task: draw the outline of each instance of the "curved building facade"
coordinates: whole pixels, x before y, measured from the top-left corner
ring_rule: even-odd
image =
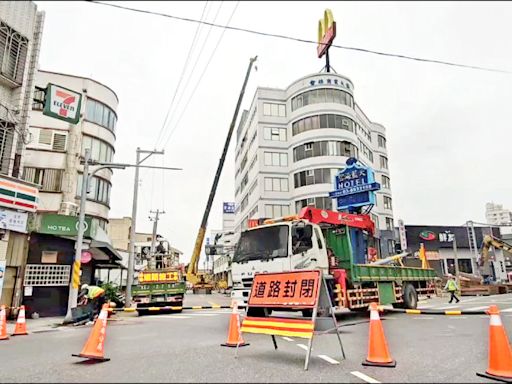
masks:
[[[355,157],[362,163],[373,168],[382,189],[377,192],[377,203],[371,213],[379,231],[388,231],[391,239],[394,226],[385,127],[368,119],[356,101],[353,83],[348,77],[332,73],[319,73],[300,78],[285,89],[258,87],[249,110],[244,112],[237,130],[237,143],[235,157],[235,171],[236,233],[248,227],[248,219],[276,217],[299,212],[302,207],[309,205],[327,209],[336,209],[335,201],[327,196],[333,188],[334,176],[339,169],[344,167],[348,157]],[[392,253],[392,244],[386,247]]]
[[[69,215],[77,212],[82,180],[83,167],[80,163],[83,159],[86,147],[90,149],[92,161],[112,162],[115,151],[118,97],[112,89],[94,80],[82,77],[46,71],[38,71],[36,78],[36,87],[45,88],[49,82],[82,93],[81,116],[80,122],[75,125],[42,114],[42,103],[34,102],[30,119],[30,141],[25,150],[22,175],[24,179],[40,185],[40,204],[38,212],[48,212]],[[105,169],[96,173],[91,182],[91,189],[87,196],[86,215],[97,221],[100,227],[106,230],[110,207],[111,185],[112,170]],[[34,100],[42,99],[41,91],[36,90]]]

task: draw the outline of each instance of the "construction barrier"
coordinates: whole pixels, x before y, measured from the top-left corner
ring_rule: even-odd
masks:
[[[385,308],[379,305],[379,310],[381,311],[395,313],[403,313],[417,315],[447,315],[451,316],[464,315],[485,315],[488,313],[484,310],[475,311],[453,310],[440,310],[418,309],[411,309],[389,308]]]
[[[193,310],[216,309],[230,309],[232,308],[231,304],[230,306],[213,305],[211,306],[173,306],[155,307],[139,308],[140,310],[155,311],[161,311],[170,310],[174,311],[183,310]],[[139,309],[135,308],[108,308],[107,311],[112,312],[135,312]]]

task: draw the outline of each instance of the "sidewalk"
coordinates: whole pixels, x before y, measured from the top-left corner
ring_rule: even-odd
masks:
[[[64,317],[43,317],[45,318],[33,319],[30,318],[26,319],[26,323],[27,331],[31,333],[34,332],[34,333],[43,332],[50,330],[55,329],[62,325]],[[14,331],[16,320],[12,321],[7,321],[7,333],[11,335]]]

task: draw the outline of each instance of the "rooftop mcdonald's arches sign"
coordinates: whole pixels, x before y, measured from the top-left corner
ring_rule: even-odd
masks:
[[[330,9],[326,9],[324,12],[324,16],[323,19],[320,19],[318,25],[318,46],[317,48],[318,58],[321,58],[327,51],[331,45],[333,41],[336,36],[336,23],[334,20],[333,15]]]

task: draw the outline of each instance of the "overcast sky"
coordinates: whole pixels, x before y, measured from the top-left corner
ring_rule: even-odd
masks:
[[[386,126],[395,219],[401,218],[408,224],[460,225],[469,220],[484,222],[485,202],[494,201],[512,209],[511,156],[511,131],[512,75],[473,70],[385,57],[333,48],[330,52],[332,68],[354,81],[356,101],[370,119]],[[325,63],[316,57],[315,45],[227,30],[201,81],[197,82],[222,32],[221,28],[211,28],[203,26],[170,115],[175,117],[165,129],[165,136],[174,129],[163,155],[150,158],[146,164],[182,167],[182,172],[142,170],[137,230],[150,232],[149,209],[165,209],[158,230],[185,254],[184,262],[190,257],[218,162],[250,57],[258,54],[257,73],[253,70],[242,106],[248,108],[257,86],[286,87],[300,77],[319,71]],[[157,139],[181,73],[197,24],[82,2],[37,2],[38,9],[47,11],[40,60],[41,69],[89,77],[110,86],[120,98],[115,161],[134,163],[136,146],[146,149],[160,149],[166,141]],[[512,28],[512,4],[503,2],[310,2],[240,2],[229,25],[316,40],[318,20],[326,7],[332,9],[338,30],[336,44],[427,58],[512,70],[511,44]],[[234,201],[234,135],[210,216],[208,230],[221,228],[222,201]],[[131,216],[133,170],[116,170],[113,179],[110,217]],[[146,2],[116,2],[134,8],[199,19],[206,2]],[[205,12],[206,20],[225,25],[237,2],[209,2]],[[185,105],[193,91],[193,96],[185,110]],[[195,70],[190,72],[199,56]]]

